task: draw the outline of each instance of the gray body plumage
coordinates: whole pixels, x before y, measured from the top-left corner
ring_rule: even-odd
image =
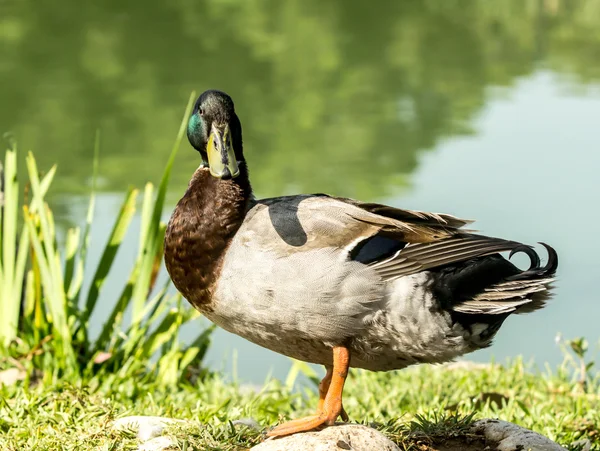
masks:
[[[331,347],[342,344],[350,349],[351,366],[378,371],[400,369],[415,363],[444,362],[490,344],[495,333],[488,330],[489,324],[473,322],[468,328],[456,320],[451,311],[478,314],[485,313],[506,314],[533,303],[529,308],[538,308],[543,305],[548,279],[512,282],[513,294],[503,295],[504,290],[492,287],[475,298],[448,307],[441,305],[431,288],[435,277],[428,268],[437,266],[431,252],[409,246],[392,256],[370,265],[351,259],[350,252],[363,240],[385,227],[400,229],[405,236],[413,232],[409,223],[374,213],[344,201],[321,196],[297,196],[254,202],[224,256],[220,276],[214,289],[210,311],[203,312],[209,319],[225,329],[273,351],[307,362],[331,365]],[[479,256],[515,248],[519,243],[472,235],[466,235],[447,244],[457,257],[449,260],[443,248],[432,253],[445,261],[455,261],[471,256]],[[467,222],[448,216],[430,215],[424,221],[437,222],[441,234],[446,223],[450,235]],[[529,295],[541,291],[545,292],[536,298]]]

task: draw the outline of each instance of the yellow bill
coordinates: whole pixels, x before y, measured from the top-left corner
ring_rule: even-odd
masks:
[[[212,123],[211,130],[207,147],[207,151],[209,167],[211,174],[215,177],[227,179],[237,177],[240,173],[232,143],[232,138],[228,124],[218,124]]]

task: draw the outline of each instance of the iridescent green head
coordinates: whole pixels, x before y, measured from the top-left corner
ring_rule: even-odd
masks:
[[[188,123],[187,136],[192,146],[200,152],[204,165],[208,166],[213,177],[227,179],[236,177],[240,174],[239,163],[243,161],[243,153],[241,124],[235,112],[233,101],[230,96],[223,92],[215,90],[211,90],[203,92],[196,102]]]

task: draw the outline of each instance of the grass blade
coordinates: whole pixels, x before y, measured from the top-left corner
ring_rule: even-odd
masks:
[[[95,307],[99,294],[101,288],[111,268],[118,250],[128,229],[135,212],[135,206],[138,190],[130,188],[122,205],[114,225],[95,273],[87,296],[84,321],[88,320]]]
[[[65,247],[65,260],[64,283],[64,289],[67,293],[71,285],[75,269],[77,253],[79,247],[80,235],[80,228],[70,228],[67,232]]]
[[[0,210],[0,311],[0,342],[7,342],[16,336],[20,303],[20,298],[15,297],[16,280],[15,275],[16,270],[15,265],[17,230],[18,198],[18,187],[16,149],[6,151],[2,183],[4,190],[2,197],[3,206]]]
[[[146,241],[148,232],[150,227],[150,223],[152,218],[153,206],[152,202],[154,195],[153,196],[154,187],[152,183],[147,183],[145,187],[144,192],[141,214],[141,220],[139,242],[138,260],[141,259],[144,249],[144,245]]]

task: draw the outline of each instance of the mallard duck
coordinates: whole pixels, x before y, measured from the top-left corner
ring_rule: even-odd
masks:
[[[535,249],[519,242],[484,236],[462,228],[471,222],[449,215],[406,210],[322,194],[288,196],[256,200],[253,195],[243,148],[241,124],[229,95],[212,89],[199,96],[190,117],[186,135],[203,160],[169,220],[164,244],[166,267],[175,286],[191,304],[215,324],[254,343],[292,358],[325,366],[326,374],[319,386],[320,401],[314,416],[283,423],[269,432],[269,436],[282,436],[333,424],[339,416],[347,420],[342,401],[342,393],[349,367],[378,371],[394,370],[421,363],[441,363],[488,346],[508,315],[533,311],[545,305],[558,263],[557,253],[547,244],[548,262],[542,267]],[[508,261],[517,252],[526,253],[532,264],[523,271]],[[508,259],[499,253],[510,252]]]

